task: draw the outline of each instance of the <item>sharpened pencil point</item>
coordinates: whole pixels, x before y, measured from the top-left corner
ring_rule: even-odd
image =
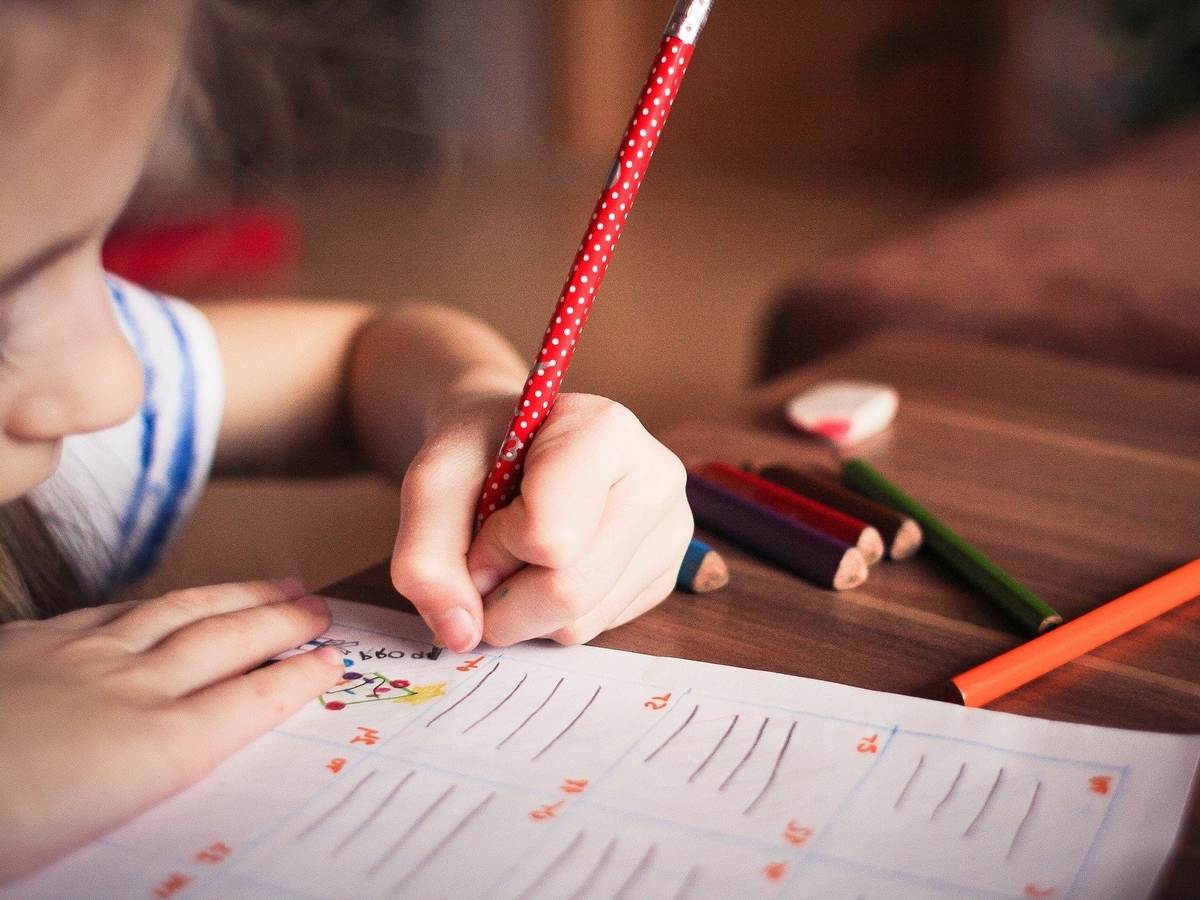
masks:
[[[1048,616],[1042,620],[1037,631],[1038,634],[1044,633],[1062,624],[1063,620],[1061,615]]]
[[[728,584],[730,578],[727,564],[716,550],[709,550],[700,565],[693,580],[692,590],[697,593],[708,593],[719,589]]]
[[[707,593],[725,586],[729,579],[728,567],[723,559],[713,548],[693,537],[686,552],[677,577],[677,588],[694,593]]]
[[[898,528],[889,553],[891,559],[897,561],[912,557],[920,548],[924,539],[923,533],[920,527],[915,521],[908,519]]]
[[[883,558],[885,551],[883,540],[878,530],[871,526],[867,526],[862,531],[857,546],[868,566],[878,562]]]
[[[869,568],[862,554],[857,547],[851,547],[845,553],[834,577],[832,587],[836,590],[844,590],[856,587],[862,584],[868,577]]]

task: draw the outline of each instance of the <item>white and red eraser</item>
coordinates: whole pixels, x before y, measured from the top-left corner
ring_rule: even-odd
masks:
[[[799,430],[826,438],[837,444],[845,446],[857,443],[883,430],[893,421],[898,407],[899,398],[896,390],[884,384],[854,381],[827,381],[819,384],[791,399],[786,405],[786,417]]]

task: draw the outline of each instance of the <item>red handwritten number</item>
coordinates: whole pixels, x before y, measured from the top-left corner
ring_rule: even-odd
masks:
[[[588,780],[565,779],[559,790],[569,794],[579,794],[583,792],[589,784]]]
[[[671,692],[660,696],[655,696],[644,703],[644,707],[656,710],[664,709],[668,704],[672,696]]]
[[[347,760],[343,758],[334,758],[325,767],[335,774],[339,773],[346,764]]]
[[[362,726],[358,726],[357,730],[361,733],[350,740],[350,744],[361,743],[371,747],[378,742],[380,735],[380,731]]]
[[[805,827],[799,826],[795,820],[790,820],[782,834],[785,841],[795,846],[803,846],[812,837],[814,833],[812,829]]]
[[[1056,889],[1053,887],[1042,889],[1035,884],[1031,883],[1025,886],[1024,891],[1025,895],[1032,898],[1050,898],[1056,896]]]
[[[153,896],[161,900],[165,900],[173,896],[181,891],[195,880],[194,877],[185,875],[181,873],[173,873],[161,884],[153,890]]]
[[[546,804],[531,813],[531,817],[535,820],[540,821],[555,818],[558,810],[564,805],[565,801],[559,801],[553,804]]]
[[[1112,776],[1095,776],[1089,779],[1089,790],[1094,793],[1101,795],[1107,795],[1110,789],[1112,780]]]
[[[195,855],[196,861],[212,864],[218,864],[224,861],[233,851],[223,842],[217,842],[202,850],[198,851]]]
[[[476,668],[484,661],[485,657],[481,656],[455,667],[457,670],[463,672],[468,672]]]
[[[878,749],[876,745],[878,734],[872,734],[862,739],[858,744],[856,748],[859,753],[868,754],[877,753]]]
[[[781,861],[771,863],[764,867],[763,872],[766,877],[772,881],[781,881],[787,872],[787,863]]]

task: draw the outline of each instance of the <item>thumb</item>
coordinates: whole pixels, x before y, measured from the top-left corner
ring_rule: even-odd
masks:
[[[535,557],[520,539],[529,531],[529,516],[524,498],[518,495],[510,504],[492,513],[485,521],[471,542],[467,556],[467,561],[473,584],[483,597],[524,567]]]

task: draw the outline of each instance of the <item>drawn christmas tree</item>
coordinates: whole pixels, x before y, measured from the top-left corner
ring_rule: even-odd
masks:
[[[391,679],[379,672],[365,673],[346,671],[339,682],[318,699],[325,708],[334,712],[350,705],[386,701],[409,704],[415,706],[444,695],[446,682],[424,685],[412,685],[410,681],[403,679]]]

